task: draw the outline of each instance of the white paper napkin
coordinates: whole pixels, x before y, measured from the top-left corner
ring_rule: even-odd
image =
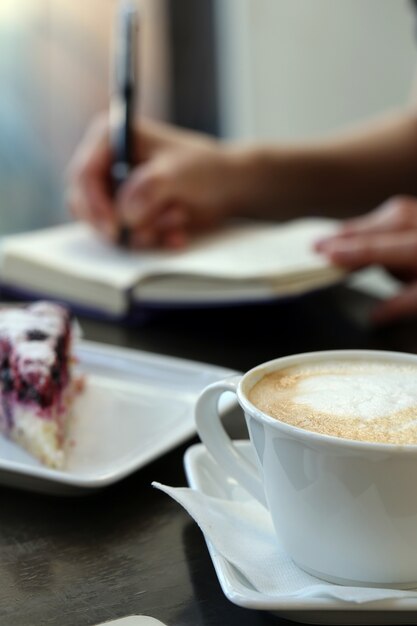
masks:
[[[375,601],[400,599],[405,598],[417,600],[417,590],[408,591],[382,588],[343,586],[325,582],[314,577],[299,569],[285,552],[274,532],[271,519],[267,510],[255,500],[243,501],[223,500],[189,488],[173,488],[154,482],[153,486],[165,492],[185,508],[217,551],[241,573],[259,593],[282,600],[286,598],[330,598],[356,604]]]

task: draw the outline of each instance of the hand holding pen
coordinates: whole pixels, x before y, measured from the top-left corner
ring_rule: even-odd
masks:
[[[115,198],[109,185],[109,173],[113,163],[110,136],[109,116],[106,112],[93,121],[76,151],[70,165],[67,197],[70,211],[74,217],[87,222],[107,240],[117,243],[121,225],[130,229],[129,244],[130,248],[178,248],[186,245],[193,233],[204,231],[227,217],[244,209],[249,196],[247,189],[250,179],[238,152],[207,136],[175,128],[164,123],[141,119],[140,128],[133,132],[134,165],[126,182],[121,185]]]
[[[205,135],[177,129],[171,126],[141,119],[140,130],[135,117],[138,86],[137,66],[138,42],[138,16],[134,5],[126,1],[120,3],[116,27],[114,76],[110,112],[99,116],[89,128],[71,163],[68,190],[68,202],[71,213],[77,218],[88,222],[109,241],[134,248],[166,247],[175,248],[184,246],[193,232],[205,230],[242,207],[245,194],[239,156],[219,142]]]

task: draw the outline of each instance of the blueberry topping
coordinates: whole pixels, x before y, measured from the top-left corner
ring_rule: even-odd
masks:
[[[8,392],[12,390],[13,388],[13,381],[10,368],[6,366],[3,366],[0,370],[0,383],[2,384],[2,388],[4,392]]]
[[[63,362],[65,359],[65,354],[66,340],[65,336],[61,335],[58,339],[57,341],[56,348],[57,358],[59,362]]]
[[[32,341],[42,341],[48,338],[48,334],[40,330],[35,329],[33,330],[28,331],[27,336],[27,340]]]
[[[42,398],[41,394],[34,387],[29,385],[26,389],[26,394],[25,398],[29,400],[33,400],[41,404]]]
[[[51,377],[53,381],[57,383],[60,381],[61,375],[61,369],[56,365],[54,365],[51,369]]]
[[[41,407],[45,407],[50,404],[50,400],[47,396],[42,394],[38,389],[26,382],[22,382],[20,388],[18,392],[18,397],[19,401],[34,401],[38,403]]]
[[[22,380],[18,389],[17,395],[19,400],[25,400],[27,395],[27,389],[28,387],[26,382]]]

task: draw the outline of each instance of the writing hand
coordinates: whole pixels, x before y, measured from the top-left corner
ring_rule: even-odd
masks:
[[[192,232],[209,228],[233,212],[238,203],[237,197],[240,180],[238,160],[233,151],[207,136],[176,129],[167,125],[146,121],[141,122],[140,130],[136,134],[136,165],[127,181],[120,189],[116,197],[112,199],[109,182],[109,173],[111,165],[111,152],[107,116],[100,116],[90,127],[75,154],[69,169],[68,190],[68,205],[74,217],[88,222],[107,239],[115,241],[121,225],[130,228],[130,244],[134,247],[151,247],[155,246],[176,247],[185,245]]]

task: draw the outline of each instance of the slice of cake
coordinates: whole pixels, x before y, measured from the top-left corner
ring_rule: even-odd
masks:
[[[74,397],[81,389],[81,380],[73,377],[71,370],[74,327],[68,311],[60,305],[47,302],[37,302],[23,308],[0,308],[0,430],[8,437],[20,445],[46,465],[57,468],[63,467],[64,459],[64,448],[66,429]]]

